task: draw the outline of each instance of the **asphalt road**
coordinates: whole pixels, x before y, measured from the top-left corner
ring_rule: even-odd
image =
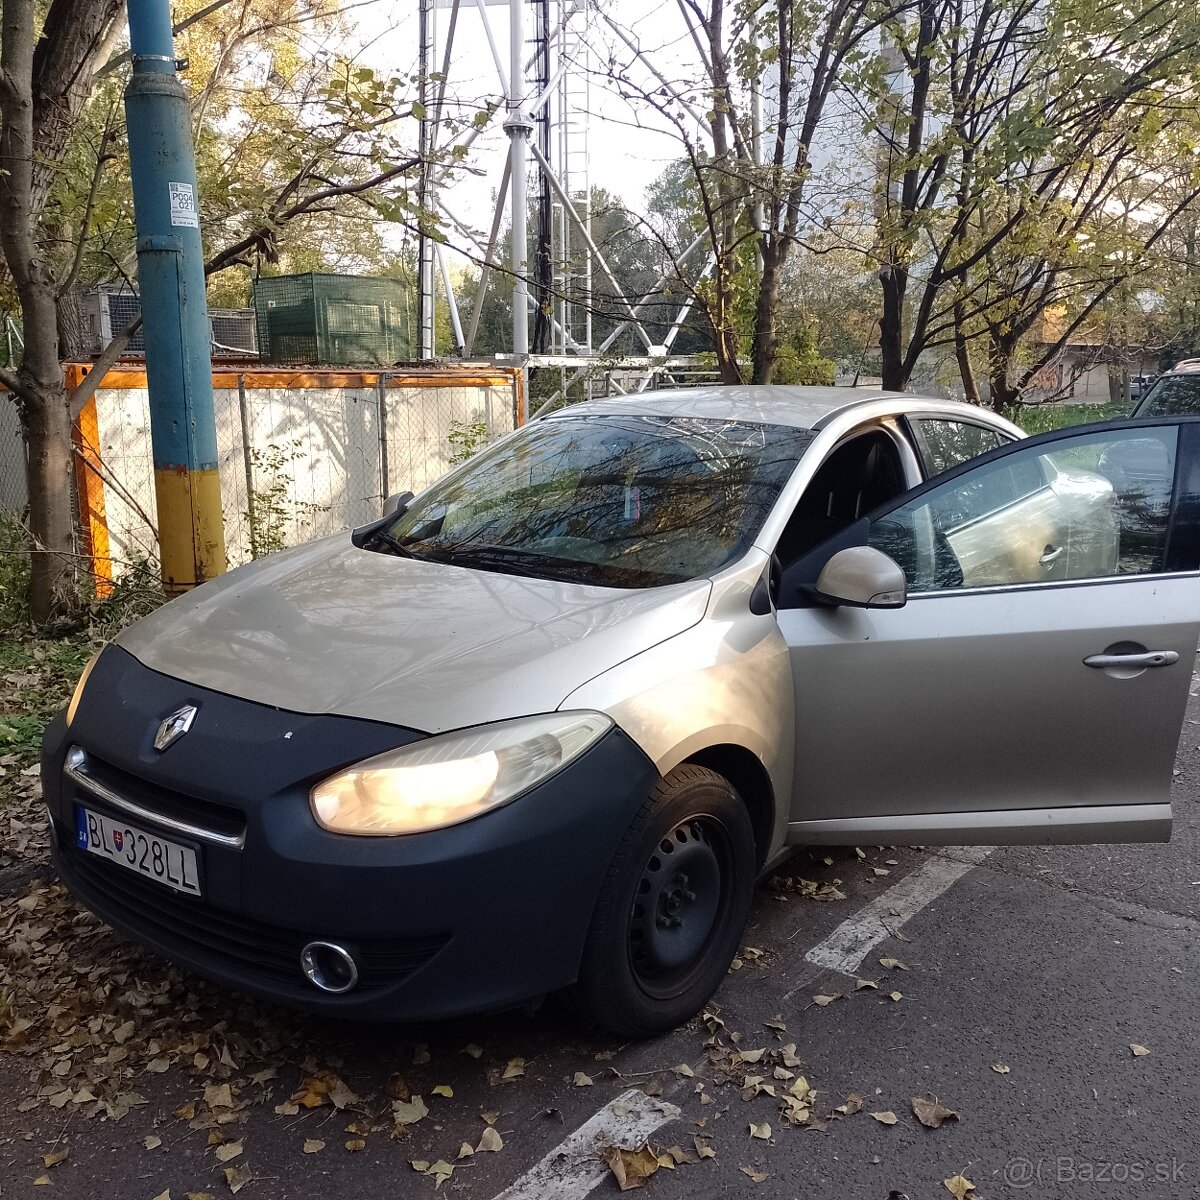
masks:
[[[892,932],[851,976],[815,967],[804,956],[879,895],[956,861],[955,855],[882,849],[799,855],[761,887],[741,962],[716,997],[713,1017],[651,1043],[623,1046],[580,1029],[553,1001],[534,1014],[511,1014],[413,1030],[321,1024],[197,988],[193,995],[214,1013],[214,1035],[247,1046],[266,1023],[297,1047],[263,1062],[240,1062],[230,1077],[243,1108],[222,1115],[220,1138],[242,1152],[222,1163],[213,1136],[175,1111],[199,1100],[210,1077],[184,1065],[134,1081],[148,1102],[116,1122],[44,1105],[22,1114],[17,1103],[40,1079],[21,1058],[0,1055],[0,1196],[156,1198],[230,1194],[225,1168],[244,1172],[244,1198],[459,1195],[477,1200],[541,1200],[617,1194],[617,1183],[598,1158],[595,1130],[644,1129],[656,1150],[696,1159],[696,1136],[716,1154],[654,1172],[643,1193],[668,1199],[724,1196],[890,1200],[946,1197],[972,1181],[975,1197],[1188,1197],[1200,1195],[1200,1008],[1195,969],[1200,940],[1200,702],[1193,699],[1177,762],[1174,841],[1165,847],[998,848],[907,919],[881,902]],[[289,1099],[315,1070],[334,1071],[355,1098],[290,1111]],[[804,1124],[790,1124],[779,1108],[800,1075],[814,1091]],[[393,1099],[418,1094],[429,1114],[393,1135]],[[918,1097],[933,1097],[958,1115],[928,1129],[913,1114]],[[479,1146],[488,1126],[487,1112],[503,1148],[458,1157],[461,1145]],[[453,1164],[444,1183],[410,1164]],[[41,1156],[64,1147],[69,1157],[47,1169]],[[844,899],[804,895],[827,883]],[[146,978],[164,969],[147,959]]]

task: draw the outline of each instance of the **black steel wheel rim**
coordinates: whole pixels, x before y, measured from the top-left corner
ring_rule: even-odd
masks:
[[[707,964],[709,950],[720,933],[727,908],[733,857],[731,841],[724,825],[711,816],[692,816],[678,823],[661,839],[644,866],[636,886],[629,921],[628,939],[631,968],[639,987],[651,997],[666,998],[682,992]]]

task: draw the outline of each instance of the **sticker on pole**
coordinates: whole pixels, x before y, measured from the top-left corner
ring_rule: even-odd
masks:
[[[199,224],[194,188],[191,184],[178,182],[168,183],[170,207],[170,222],[172,226],[198,228]]]

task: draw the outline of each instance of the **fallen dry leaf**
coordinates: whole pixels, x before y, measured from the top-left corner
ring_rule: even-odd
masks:
[[[456,1158],[459,1160],[473,1156],[475,1152],[472,1146],[467,1142],[462,1142]]]
[[[856,979],[855,990],[872,989],[878,989],[878,983],[874,981],[865,979]]]
[[[909,966],[899,959],[889,957],[878,959],[880,965],[888,969],[901,970],[906,971],[910,970]]]
[[[42,1159],[43,1163],[46,1168],[51,1168],[66,1160],[69,1154],[69,1147],[65,1147],[42,1155]]]
[[[1145,1056],[1151,1053],[1147,1047],[1139,1044],[1130,1044],[1129,1048],[1135,1057]]]
[[[463,1047],[461,1052],[475,1059],[481,1058],[484,1052],[482,1047],[474,1043],[470,1043]]]
[[[915,1097],[912,1101],[913,1110],[919,1121],[928,1128],[938,1129],[947,1119],[959,1120],[959,1113],[942,1105],[935,1098]]]
[[[770,1140],[772,1133],[769,1123],[764,1122],[759,1124],[751,1123],[749,1126],[750,1137],[762,1140]]]
[[[573,1086],[578,1087],[586,1087],[593,1086],[594,1080],[588,1075],[581,1071],[576,1071],[573,1077]]]
[[[646,1143],[636,1148],[606,1147],[603,1151],[603,1156],[622,1192],[643,1187],[647,1178],[654,1174],[661,1166],[659,1158]]]
[[[882,1124],[889,1125],[895,1125],[897,1122],[896,1114],[892,1111],[886,1109],[885,1111],[873,1112],[869,1115]]]
[[[697,1155],[699,1159],[715,1158],[717,1153],[710,1141],[703,1139],[698,1135],[693,1138]]]
[[[796,1047],[794,1043],[788,1043],[780,1048],[780,1057],[782,1064],[786,1067],[793,1067],[801,1065],[801,1060],[795,1055]]]
[[[204,1090],[204,1101],[210,1109],[225,1108],[232,1108],[234,1102],[230,1085],[226,1083],[221,1085],[211,1084],[207,1085]]]
[[[439,1190],[442,1184],[451,1178],[455,1169],[454,1165],[444,1160],[438,1160],[431,1164],[426,1173],[430,1177],[435,1180],[435,1191]]]
[[[890,1000],[898,1002],[904,998],[903,993],[897,991],[893,991],[889,993]]]
[[[400,1127],[411,1125],[425,1118],[428,1114],[428,1109],[421,1095],[415,1095],[410,1102],[396,1101],[392,1104],[393,1119],[395,1126]]]
[[[162,1142],[161,1138],[155,1135],[147,1135],[142,1142],[146,1150],[153,1150],[161,1146]]]
[[[248,1165],[224,1168],[223,1174],[230,1192],[235,1194],[253,1179],[253,1174]]]
[[[227,1162],[239,1156],[243,1153],[244,1147],[242,1142],[234,1142],[217,1146],[215,1153],[218,1160],[222,1162]]]
[[[961,1174],[956,1175],[943,1181],[945,1188],[958,1200],[965,1200],[969,1192],[975,1191],[974,1183]]]
[[[504,1144],[499,1132],[490,1123],[485,1129],[476,1147],[476,1152],[496,1152],[502,1149]]]
[[[767,1173],[759,1171],[755,1168],[748,1166],[744,1166],[739,1168],[741,1172],[747,1176],[755,1183],[760,1183],[764,1181],[769,1177]]]
[[[843,1104],[836,1107],[834,1111],[846,1115],[853,1115],[861,1111],[865,1105],[861,1095],[852,1092],[848,1095],[847,1099]]]
[[[361,1138],[351,1138],[344,1143],[345,1149],[349,1152],[358,1152],[366,1148],[366,1141]]]
[[[813,996],[813,1002],[818,1006],[823,1007],[830,1004],[840,997],[841,993],[836,993],[831,995],[819,994]]]
[[[452,1098],[454,1094],[452,1086],[448,1084],[440,1084],[433,1087],[432,1094],[441,1096],[445,1098]]]
[[[170,1189],[168,1188],[153,1198],[153,1200],[171,1200],[170,1193]]]
[[[427,1044],[417,1044],[414,1048],[414,1052],[412,1061],[414,1065],[427,1065],[431,1060],[431,1056]]]
[[[1011,1069],[1008,1065],[1000,1063],[993,1063],[990,1069],[999,1074],[1009,1074]]]
[[[526,1063],[523,1058],[517,1057],[508,1061],[501,1075],[501,1079],[504,1081],[512,1080],[524,1076]]]
[[[303,1146],[303,1153],[308,1154],[318,1153],[324,1149],[326,1144],[322,1139],[305,1139]]]
[[[44,1174],[34,1179],[34,1185],[50,1185],[52,1181],[49,1175]]]

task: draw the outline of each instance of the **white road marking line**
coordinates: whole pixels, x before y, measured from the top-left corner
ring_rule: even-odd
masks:
[[[569,1200],[587,1195],[611,1173],[599,1152],[609,1145],[638,1146],[659,1127],[680,1117],[681,1111],[677,1106],[647,1095],[638,1089],[631,1089],[617,1097],[556,1146],[538,1163],[493,1200]]]
[[[841,924],[826,938],[807,952],[806,961],[820,967],[853,976],[868,953],[987,857],[991,852],[991,847],[955,847],[947,850],[947,856],[933,854],[920,866],[881,894]]]

